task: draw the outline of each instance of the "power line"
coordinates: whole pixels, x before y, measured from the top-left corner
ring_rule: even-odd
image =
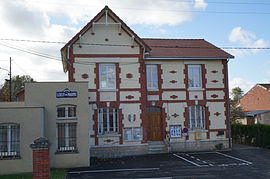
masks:
[[[232,49],[241,50],[245,50],[250,49],[248,50],[257,49],[265,50],[270,49],[270,47],[231,47],[227,46],[221,47],[210,47],[192,46],[172,46],[154,45],[150,45],[150,47],[163,48],[189,48],[206,49],[214,49],[218,48],[223,49]],[[42,43],[54,43],[61,44],[65,44],[68,42],[58,41],[49,41],[33,40],[19,39],[15,39],[1,38],[0,40],[7,41],[20,41],[25,42]],[[73,44],[82,45],[99,46],[117,46],[132,47],[130,46],[139,47],[137,46],[136,46],[128,44],[106,44],[90,43],[86,43],[82,42],[80,43],[75,43]]]
[[[168,12],[172,12],[177,13],[181,12],[182,13],[191,13],[189,12],[198,13],[212,13],[235,14],[247,14],[245,15],[251,14],[255,14],[260,15],[258,14],[266,15],[270,15],[270,13],[268,12],[261,12],[245,11],[247,12],[241,11],[243,12],[237,11],[208,11],[190,10],[170,10],[158,9],[140,8],[136,8],[120,7],[112,6],[110,7],[116,9],[129,10],[148,11],[148,12],[151,11]],[[224,2],[210,1],[205,3],[222,4],[243,5],[270,5],[270,3],[259,2],[255,3],[247,3],[229,2]],[[46,0],[46,3],[49,3],[64,6],[70,6],[93,7],[101,7],[99,6],[95,6],[87,4],[74,3],[70,3],[52,2],[47,2]],[[175,2],[187,2],[192,3],[192,1],[184,0],[182,1],[172,1]],[[42,3],[42,1],[32,1],[32,2],[36,3],[34,2]],[[194,0],[193,3],[194,5]]]

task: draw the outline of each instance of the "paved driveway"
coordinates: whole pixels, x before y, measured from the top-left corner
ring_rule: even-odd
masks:
[[[98,178],[160,178],[164,179],[177,178],[270,178],[270,150],[263,149],[238,145],[236,145],[232,151],[216,152],[176,153],[153,155],[149,155],[133,157],[127,157],[116,159],[107,159],[92,161],[93,166],[86,168],[77,168],[69,170],[67,177],[69,179],[81,178],[79,179]]]

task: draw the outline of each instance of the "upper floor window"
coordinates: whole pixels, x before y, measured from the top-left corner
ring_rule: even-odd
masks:
[[[74,105],[59,105],[61,106],[57,106],[57,118],[60,119],[64,119],[75,118],[76,116],[76,106]]]
[[[194,129],[204,129],[205,127],[205,108],[203,106],[199,106],[197,105],[195,106],[190,106],[189,109],[189,128],[193,130]]]
[[[99,77],[100,89],[115,89],[116,87],[116,75],[115,64],[100,64],[99,67]]]
[[[18,124],[0,124],[0,158],[13,157],[19,156],[20,154],[20,128]]]
[[[148,65],[146,66],[147,78],[147,89],[158,89],[158,80],[157,65]]]
[[[202,88],[202,84],[201,65],[188,65],[188,87],[191,88]]]
[[[101,108],[99,109],[98,110],[98,116],[99,130],[99,134],[114,133],[118,132],[118,110],[114,108]]]

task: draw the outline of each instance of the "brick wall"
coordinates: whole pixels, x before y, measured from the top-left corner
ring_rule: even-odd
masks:
[[[49,157],[49,149],[34,149],[33,152],[33,178],[36,179],[49,179],[50,175]]]
[[[270,110],[270,91],[269,91],[265,88],[259,85],[257,85],[252,89],[240,100],[240,104],[242,108],[246,111],[263,110]]]

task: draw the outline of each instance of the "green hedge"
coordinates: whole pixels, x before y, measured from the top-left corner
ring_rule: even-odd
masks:
[[[270,148],[270,125],[258,124],[243,125],[241,124],[232,124],[232,137],[234,141],[244,144],[251,145],[259,147],[268,148]]]

